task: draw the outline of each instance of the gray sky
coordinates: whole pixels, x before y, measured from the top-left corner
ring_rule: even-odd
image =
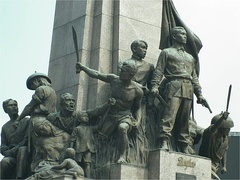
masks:
[[[236,126],[230,131],[240,131],[240,66],[239,62],[240,40],[240,0],[234,0],[229,1],[223,0],[173,0],[176,7],[182,19],[194,33],[198,35],[202,41],[203,47],[199,54],[200,58],[200,80],[203,90],[203,94],[212,108],[213,114],[209,114],[208,110],[200,105],[195,104],[195,117],[199,125],[205,128],[208,126],[213,115],[217,114],[226,109],[227,94],[229,85],[232,84],[232,93],[229,110],[231,116]],[[1,84],[0,93],[0,103],[9,98],[16,99],[19,104],[19,112],[21,112],[27,103],[30,101],[33,91],[28,90],[25,85],[27,77],[36,71],[46,73],[47,75],[51,44],[55,5],[55,0],[0,0],[0,61],[0,80]],[[10,119],[0,107],[0,119],[1,117],[0,127]]]

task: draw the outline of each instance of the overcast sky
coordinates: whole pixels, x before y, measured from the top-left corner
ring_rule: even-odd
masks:
[[[240,131],[240,57],[240,0],[235,0],[174,0],[174,3],[182,19],[194,33],[198,35],[203,43],[203,47],[199,54],[200,58],[200,82],[203,89],[203,94],[212,108],[213,114],[210,114],[207,109],[199,105],[195,104],[195,117],[199,125],[205,128],[208,126],[213,115],[217,114],[226,109],[227,94],[229,85],[232,84],[232,93],[229,110],[231,116],[235,124],[231,131]],[[27,77],[36,71],[48,74],[48,66],[50,53],[55,5],[55,0],[0,0],[0,64],[0,80],[1,84],[0,93],[0,103],[9,98],[16,99],[19,104],[19,112],[21,112],[27,103],[30,101],[33,91],[28,90],[25,85]],[[0,127],[10,119],[0,107]]]

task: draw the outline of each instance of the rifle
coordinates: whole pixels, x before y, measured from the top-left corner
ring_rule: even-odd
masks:
[[[198,105],[199,104],[203,104],[201,105],[205,107],[210,111],[208,112],[212,113],[212,111],[208,103],[204,98],[202,101],[197,100]]]
[[[162,97],[160,94],[157,94],[155,95],[160,102],[165,106],[171,109],[169,105],[167,103]]]
[[[160,102],[165,106],[166,106],[171,109],[169,105],[167,103],[162,97],[160,94],[157,94],[155,95]],[[150,91],[147,87],[142,85],[138,83],[137,83],[142,89],[144,92],[144,94],[149,94],[150,92]]]

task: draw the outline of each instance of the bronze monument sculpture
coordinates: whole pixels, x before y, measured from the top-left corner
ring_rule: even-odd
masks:
[[[196,125],[196,121],[190,117],[190,112],[193,93],[197,95],[199,102],[206,106],[206,101],[201,94],[201,90],[195,70],[193,57],[184,51],[183,46],[186,41],[186,31],[181,27],[176,27],[172,29],[173,46],[162,51],[155,71],[151,64],[137,60],[137,57],[144,58],[148,44],[143,41],[134,41],[132,47],[133,55],[131,59],[121,62],[119,76],[112,74],[105,74],[89,68],[77,61],[76,72],[84,71],[89,76],[109,83],[112,95],[108,102],[92,110],[80,111],[75,110],[76,104],[74,97],[71,93],[63,93],[60,98],[61,111],[56,112],[56,95],[54,90],[51,86],[51,81],[45,74],[35,73],[27,79],[27,87],[35,91],[30,102],[18,117],[17,101],[10,99],[3,102],[4,111],[9,115],[10,121],[3,126],[2,132],[1,153],[5,156],[1,162],[1,178],[26,178],[30,180],[40,179],[67,178],[73,179],[92,178],[93,169],[102,165],[117,163],[121,164],[137,162],[145,164],[143,160],[147,158],[145,146],[146,132],[139,127],[143,126],[142,122],[150,116],[156,118],[148,114],[145,106],[153,102],[151,95],[159,93],[159,89],[165,89],[161,95],[167,104],[163,112],[157,131],[161,139],[159,148],[163,150],[174,150],[187,154],[195,154],[194,145],[203,136],[199,154],[212,159],[212,178],[219,178],[216,173],[222,161],[222,173],[226,172],[226,153],[229,145],[228,134],[234,122],[228,117],[228,111],[213,117],[210,127],[204,130]],[[171,135],[177,142],[176,149],[171,148]],[[177,137],[174,131],[179,131]],[[5,173],[10,170],[15,173]],[[147,108],[154,108],[150,104]],[[156,123],[160,119],[154,119]],[[25,117],[30,115],[30,119]],[[24,163],[18,163],[24,160]]]
[[[133,127],[139,126],[141,118],[141,111],[140,107],[143,94],[143,90],[134,82],[132,80],[136,71],[136,67],[134,64],[126,63],[126,62],[122,64],[120,72],[118,76],[114,74],[104,74],[97,71],[89,68],[79,63],[76,64],[76,71],[78,74],[81,70],[88,74],[91,77],[99,79],[105,82],[110,83],[111,87],[112,98],[116,98],[116,103],[109,109],[103,123],[98,125],[98,131],[102,136],[107,138],[112,135],[116,130],[118,135],[117,134],[118,139],[117,144],[118,150],[117,148],[119,154],[116,162],[121,163],[126,161],[126,152],[128,145],[129,140],[128,139],[128,134]]]
[[[89,77],[108,83],[111,94],[107,102],[96,108],[80,111],[76,107],[76,101],[73,94],[63,91],[58,100],[55,90],[51,85],[51,79],[43,73],[35,73],[28,77],[26,84],[28,89],[35,91],[30,102],[25,107],[22,113],[18,116],[17,100],[9,99],[3,102],[3,109],[9,115],[10,119],[2,128],[1,137],[1,153],[4,157],[1,162],[1,179],[15,178],[31,180],[44,179],[82,179],[86,178],[101,179],[105,178],[110,179],[110,166],[115,165],[119,167],[126,165],[142,166],[146,170],[151,163],[148,158],[151,151],[163,152],[167,154],[171,151],[176,151],[184,157],[203,156],[212,160],[212,178],[218,178],[217,171],[222,163],[221,173],[226,173],[226,154],[229,144],[229,131],[233,126],[233,122],[229,116],[228,109],[231,90],[229,92],[227,110],[213,117],[210,126],[204,130],[203,128],[198,126],[196,120],[191,115],[194,93],[197,98],[197,103],[201,104],[211,110],[206,100],[202,95],[202,91],[199,81],[199,67],[198,58],[186,51],[188,29],[178,23],[171,23],[165,16],[164,23],[168,24],[170,32],[169,38],[162,32],[161,37],[166,39],[171,38],[170,43],[161,50],[155,69],[153,64],[144,60],[148,47],[148,43],[142,40],[134,40],[131,45],[132,58],[119,62],[119,75],[111,73],[106,74],[90,68],[80,63],[77,33],[72,26],[74,45],[77,57],[76,70],[77,75],[83,70]],[[194,168],[197,163],[181,157],[178,166],[189,168]],[[193,146],[202,139],[199,154]],[[60,103],[60,110],[56,109],[57,99]],[[157,108],[155,102],[158,98],[160,102]],[[162,1],[165,5],[170,1]],[[164,13],[170,12],[164,9]]]
[[[38,163],[38,157],[36,157],[37,150],[38,148],[36,143],[38,138],[34,132],[35,126],[35,124],[39,123],[46,120],[46,117],[48,114],[56,111],[56,107],[57,97],[55,91],[51,86],[51,82],[50,78],[46,75],[42,73],[39,73],[35,72],[35,73],[29,76],[26,82],[26,85],[28,89],[33,90],[35,91],[30,102],[27,104],[19,116],[16,121],[16,123],[21,123],[21,119],[27,116],[30,116],[30,120],[28,130],[28,152],[31,153],[32,162],[31,165],[31,171],[33,171],[36,167]]]
[[[205,129],[203,133],[202,142],[200,147],[199,154],[200,156],[204,156],[210,158],[212,162],[212,178],[215,179],[220,179],[217,174],[217,172],[220,166],[220,164],[222,165],[221,172],[221,173],[225,173],[227,172],[226,163],[227,154],[227,150],[229,146],[229,139],[228,135],[230,131],[230,130],[234,125],[233,121],[232,120],[228,115],[229,113],[225,111],[220,114],[214,116],[211,121],[211,125],[206,129]]]
[[[154,114],[154,106],[152,106],[152,102],[154,97],[149,93],[149,89],[151,89],[151,81],[154,69],[154,65],[150,63],[145,60],[144,59],[147,53],[148,43],[142,40],[134,40],[131,44],[132,57],[131,58],[119,63],[119,68],[120,68],[123,62],[132,63],[137,67],[137,71],[134,76],[132,80],[142,85],[143,86],[144,94],[141,105],[142,115],[141,125],[142,127],[138,129],[139,133],[138,137],[141,138],[140,141],[146,141],[145,143],[149,148],[153,148],[155,145],[154,136],[155,138],[155,124],[154,119],[155,121]],[[148,137],[145,137],[145,133],[146,135]],[[142,129],[143,131],[140,130]],[[144,139],[147,138],[146,140]]]
[[[8,114],[10,119],[8,122],[3,125],[1,133],[1,148],[0,146],[1,153],[4,157],[1,161],[0,167],[1,167],[0,175],[1,179],[13,179],[17,177],[18,178],[26,178],[29,174],[27,173],[28,169],[29,154],[27,152],[27,131],[29,120],[29,118],[25,118],[21,119],[21,123],[16,123],[17,118],[19,117],[18,112],[18,104],[16,100],[10,99],[8,99],[3,102],[3,108],[4,112]]]
[[[76,111],[75,109],[76,103],[74,97],[71,93],[65,93],[61,95],[60,101],[61,111],[54,113],[48,114],[47,118],[52,124],[71,135],[69,147],[73,148],[75,151],[75,159],[77,163],[82,165],[84,171],[85,177],[90,178],[91,170],[92,158],[92,154],[96,153],[95,141],[93,132],[94,128],[89,121],[89,119],[96,118],[101,115],[111,106],[115,104],[115,99],[110,98],[108,102],[94,109],[85,111]]]
[[[57,170],[66,168],[64,169],[66,169],[64,173],[64,174],[68,174],[73,176],[75,179],[82,178],[80,177],[84,176],[84,172],[83,170],[74,159],[75,159],[75,150],[71,148],[67,148],[66,151],[66,157],[62,163],[58,165],[55,165],[51,167],[52,170],[56,169]]]
[[[176,142],[176,146],[179,148],[180,152],[190,154],[194,153],[193,149],[189,146],[189,126],[190,112],[192,103],[193,93],[197,96],[199,102],[203,103],[205,100],[202,95],[201,89],[196,72],[194,58],[188,53],[184,49],[184,45],[187,41],[187,35],[185,29],[182,27],[174,27],[171,32],[171,36],[173,44],[170,48],[167,48],[161,51],[155,71],[153,76],[152,83],[152,94],[158,94],[159,92],[158,87],[164,88],[163,92],[165,100],[168,104],[168,107],[164,107],[163,116],[160,122],[158,131],[159,135],[159,147],[162,149],[168,150],[171,148],[170,143],[172,135],[172,131],[174,127],[175,123],[178,123],[178,131],[174,137]]]
[[[223,174],[227,172],[226,161],[227,163],[227,152],[229,145],[230,142],[229,137],[230,127],[231,129],[234,125],[234,124],[232,120],[229,116],[229,112],[228,111],[231,93],[232,85],[230,85],[229,88],[227,102],[226,111],[222,112],[221,113],[214,116],[211,121],[211,125],[207,128],[205,129],[203,133],[202,142],[199,150],[199,154],[200,156],[204,156],[210,158],[212,162],[212,178],[215,179],[220,179],[217,174],[218,169],[219,171],[220,165],[222,165],[221,172]]]
[[[32,90],[36,90],[32,97],[31,101],[27,104],[22,112],[19,116],[17,120],[21,120],[23,117],[27,116],[31,116],[31,121],[37,120],[47,116],[48,114],[56,111],[56,103],[57,99],[55,91],[51,86],[51,81],[48,76],[42,73],[35,73],[28,77],[26,84],[28,89]]]

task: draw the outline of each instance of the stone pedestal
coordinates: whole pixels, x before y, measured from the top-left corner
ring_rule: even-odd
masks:
[[[176,179],[180,179],[184,180],[188,179],[195,180],[193,179],[200,180],[211,180],[211,163],[210,159],[199,156],[188,155],[186,154],[175,152],[169,152],[160,150],[156,150],[154,151],[150,151],[149,153],[148,166],[148,179],[162,180],[166,180],[170,179],[172,180]]]
[[[186,179],[195,180],[211,180],[211,163],[210,159],[199,156],[189,155],[181,153],[175,152],[170,152],[159,150],[149,151],[148,161],[148,165],[145,167],[136,165],[128,164],[112,164],[110,168],[110,179],[115,180],[127,180],[131,179],[144,180],[150,179],[159,180],[188,180]]]
[[[136,165],[128,164],[112,164],[110,168],[110,179],[115,180],[128,180],[132,179],[140,180],[147,179],[147,169],[144,167]]]

